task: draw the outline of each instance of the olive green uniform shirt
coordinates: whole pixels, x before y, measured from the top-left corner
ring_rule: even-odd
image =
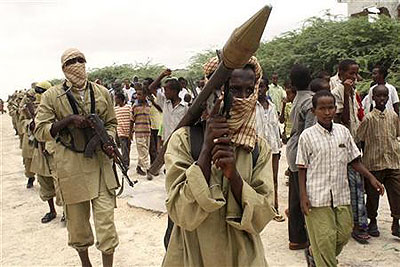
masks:
[[[55,148],[55,154],[54,158],[56,173],[59,183],[60,190],[65,204],[74,204],[93,199],[98,197],[99,191],[100,179],[104,179],[106,186],[111,193],[118,185],[112,169],[112,161],[99,147],[92,158],[84,157],[84,153],[77,153],[62,145],[58,142]],[[59,135],[54,138],[50,135],[50,130],[54,122],[59,121],[73,114],[73,112],[64,90],[61,84],[51,88],[42,94],[41,100],[35,120],[36,124],[35,131],[35,136],[39,141],[44,142],[51,141],[57,139]],[[107,90],[103,86],[90,82],[93,88],[96,106],[96,112],[102,120],[109,135],[115,138],[116,128],[117,122],[113,105]],[[71,92],[80,105],[85,109],[86,113],[90,113],[90,95],[88,87],[85,88],[82,100],[80,93],[73,89]],[[78,107],[79,113],[83,112]],[[77,140],[78,142],[83,140]]]
[[[266,266],[263,245],[259,234],[270,220],[274,218],[273,204],[274,192],[270,159],[271,159],[271,152],[264,139],[258,139],[259,151],[259,156],[255,167],[252,166],[252,154],[241,148],[236,148],[235,152],[236,160],[236,167],[243,180],[242,201],[241,206],[237,203],[230,188],[229,181],[223,177],[222,171],[212,167],[210,180],[208,185],[200,168],[193,160],[191,153],[188,128],[180,128],[171,137],[165,156],[165,162],[167,171],[166,180],[167,199],[166,204],[169,216],[175,224],[173,228],[163,266]]]

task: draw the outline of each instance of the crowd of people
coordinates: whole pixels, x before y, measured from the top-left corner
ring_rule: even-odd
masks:
[[[160,174],[148,171],[166,144],[165,163],[168,221],[164,242],[166,251],[162,266],[267,266],[260,234],[271,220],[283,222],[288,218],[288,248],[292,250],[304,250],[308,266],[336,266],[338,256],[351,237],[361,244],[368,244],[370,238],[380,236],[377,217],[380,195],[387,194],[392,218],[391,234],[400,238],[400,136],[399,97],[395,87],[386,81],[388,71],[383,65],[376,65],[372,72],[373,85],[364,97],[357,92],[357,83],[360,79],[358,63],[350,59],[341,60],[334,76],[322,70],[314,78],[307,66],[296,64],[289,71],[289,79],[280,87],[278,73],[264,73],[256,58],[252,57],[243,68],[233,70],[228,81],[211,95],[195,125],[175,129],[211,77],[219,62],[218,56],[211,58],[204,66],[204,76],[197,81],[197,87],[190,90],[185,77],[175,78],[171,69],[166,69],[157,77],[134,77],[123,81],[116,79],[108,89],[99,79],[93,82],[87,79],[85,54],[76,49],[68,49],[61,56],[61,66],[66,78],[62,83],[53,86],[47,81],[33,83],[30,90],[17,91],[8,98],[7,105],[15,131],[19,138],[28,189],[32,188],[36,177],[40,186],[40,198],[49,204],[49,212],[40,220],[45,224],[56,218],[54,203],[63,207],[62,221],[66,222],[68,233],[68,245],[77,250],[83,266],[91,266],[87,248],[95,243],[89,220],[92,212],[96,236],[96,247],[101,251],[104,266],[112,266],[114,252],[119,243],[114,221],[114,209],[116,205],[116,190],[120,185],[114,162],[116,145],[98,142],[87,114],[98,114],[107,133],[120,148],[124,166],[131,167],[130,153],[132,142],[136,145],[138,160],[133,164],[137,174],[152,180]],[[289,188],[288,207],[278,206],[279,162],[285,144],[287,161],[286,184]],[[88,156],[86,152],[91,143],[97,144],[94,156]],[[232,104],[228,107],[226,93],[232,94]]]

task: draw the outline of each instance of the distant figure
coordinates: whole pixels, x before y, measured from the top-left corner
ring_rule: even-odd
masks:
[[[282,101],[286,96],[285,90],[279,85],[278,84],[278,74],[273,72],[271,80],[273,82],[269,85],[269,89],[267,93],[268,96],[272,101],[275,105],[278,112],[279,115],[282,109]]]
[[[388,88],[389,92],[388,100],[386,104],[386,110],[394,110],[399,116],[399,103],[400,103],[398,94],[396,88],[392,85],[386,82],[386,79],[388,75],[388,71],[386,67],[376,64],[372,71],[372,77],[374,84],[369,90],[368,95],[364,102],[364,109],[367,113],[371,111],[375,106],[375,102],[373,99],[373,89],[378,85],[385,85],[386,88]]]

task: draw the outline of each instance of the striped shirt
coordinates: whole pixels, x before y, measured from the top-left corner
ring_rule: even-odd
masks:
[[[130,131],[129,133],[130,128],[131,114],[131,107],[128,105],[124,105],[123,107],[117,106],[115,107],[115,111],[118,125],[117,126],[117,135],[120,137],[129,137],[130,135]]]
[[[366,115],[357,132],[357,141],[364,141],[365,145],[364,154],[362,160],[369,171],[377,171],[387,169],[400,169],[400,143],[398,138],[400,137],[400,119],[394,111],[386,109],[382,112],[377,109],[374,109]]]
[[[138,137],[143,137],[150,136],[151,125],[150,118],[150,107],[147,103],[143,105],[141,104],[136,103],[136,104],[132,106],[132,120],[134,123],[134,128],[135,136]]]
[[[296,163],[299,167],[303,167],[307,168],[306,187],[307,195],[312,207],[330,207],[332,202],[334,207],[342,205],[350,205],[350,193],[347,174],[347,164],[361,155],[348,129],[342,125],[334,123],[330,132],[317,123],[316,125],[304,130],[299,139]]]

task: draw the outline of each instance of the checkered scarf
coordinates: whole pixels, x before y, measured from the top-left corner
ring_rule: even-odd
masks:
[[[68,60],[79,57],[85,58],[84,54],[77,49],[73,48],[70,48],[65,51],[61,57],[62,69],[67,80],[75,87],[80,89],[84,87],[86,83],[87,79],[87,75],[85,67],[85,63],[81,63],[77,62],[74,64],[68,66],[64,66],[64,65]]]
[[[262,76],[262,69],[256,57],[252,56],[248,63],[255,67],[256,81],[254,91],[248,98],[234,98],[232,107],[230,113],[231,116],[228,120],[228,122],[231,134],[232,143],[236,146],[243,146],[247,150],[251,151],[254,149],[256,141],[256,121],[255,117],[259,86]],[[218,65],[219,61],[217,57],[212,57],[207,63],[202,66],[206,77],[215,71]]]

